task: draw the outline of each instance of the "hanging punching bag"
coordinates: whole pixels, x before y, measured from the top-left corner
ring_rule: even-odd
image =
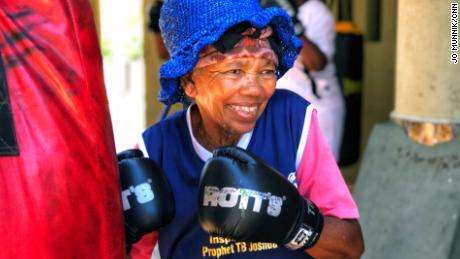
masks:
[[[86,0],[0,0],[0,218],[0,258],[124,258],[123,221],[114,144],[108,106],[103,80],[101,58],[90,5]]]
[[[338,20],[336,23],[336,52],[334,60],[336,65],[336,69],[337,77],[341,86],[344,97],[346,110],[343,135],[340,152],[339,165],[343,166],[350,165],[358,161],[360,153],[362,98],[363,50],[363,37],[362,32],[352,23],[352,1],[348,0],[337,1],[339,14]]]

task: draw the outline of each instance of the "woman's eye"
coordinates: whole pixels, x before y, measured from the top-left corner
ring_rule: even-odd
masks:
[[[266,69],[262,71],[262,74],[267,75],[273,75],[277,72],[273,69]]]
[[[243,72],[239,69],[231,69],[233,70],[229,70],[224,73],[228,74],[233,75],[238,75],[242,73]]]

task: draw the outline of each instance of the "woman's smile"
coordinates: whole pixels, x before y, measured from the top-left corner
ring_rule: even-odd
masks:
[[[260,104],[230,104],[225,107],[228,107],[233,115],[235,116],[237,120],[244,121],[254,121],[257,119],[258,115],[259,108]]]

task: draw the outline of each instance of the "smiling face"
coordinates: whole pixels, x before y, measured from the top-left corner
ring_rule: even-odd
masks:
[[[185,92],[197,105],[198,111],[194,118],[192,113],[192,125],[195,137],[209,149],[224,145],[235,145],[241,135],[252,130],[255,126],[257,120],[264,110],[269,99],[275,91],[276,79],[276,69],[278,58],[265,40],[244,37],[230,52],[223,54],[217,51],[212,47],[205,48],[196,67],[182,82]],[[211,144],[206,145],[209,140]]]

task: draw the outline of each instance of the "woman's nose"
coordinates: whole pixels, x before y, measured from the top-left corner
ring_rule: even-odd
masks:
[[[257,96],[261,95],[264,91],[264,82],[268,80],[266,80],[262,79],[262,76],[255,73],[246,73],[243,80],[242,84],[240,87],[240,91],[241,93],[246,95]]]

